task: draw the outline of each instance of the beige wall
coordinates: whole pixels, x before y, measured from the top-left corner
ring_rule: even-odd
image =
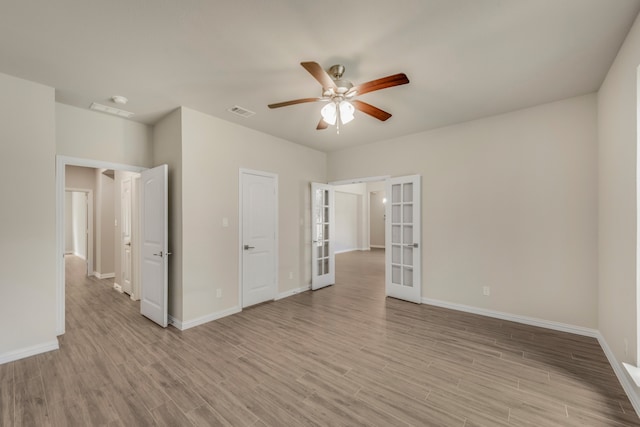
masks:
[[[0,191],[3,207],[12,207],[0,209],[0,304],[0,361],[22,351],[56,344],[55,279],[56,275],[55,252],[55,114],[54,89],[38,84],[0,74],[0,92],[2,96],[0,107]]]
[[[362,195],[355,194],[351,193],[341,192],[338,187],[335,192],[335,222],[334,249],[336,253],[351,251],[360,249],[361,231],[363,219],[362,204]]]
[[[385,247],[385,204],[382,202],[385,197],[385,190],[379,190],[370,193],[370,204],[369,208],[370,216],[370,245],[376,247]]]
[[[94,169],[96,178],[95,208],[95,236],[96,256],[94,265],[96,273],[103,276],[113,277],[115,269],[114,260],[114,226],[115,222],[114,209],[114,179],[104,174],[105,169]]]
[[[182,243],[182,114],[180,109],[176,109],[155,125],[153,131],[154,144],[153,151],[153,165],[168,164],[168,193],[169,235],[168,239],[169,249],[172,254],[169,258],[169,285],[168,294],[169,314],[179,320],[183,319],[182,278],[182,260],[183,256]]]
[[[330,181],[367,176],[420,174],[422,178],[423,297],[591,328],[597,328],[597,236],[596,95],[588,95],[419,134],[330,153],[328,159],[328,174]],[[491,297],[482,296],[482,286],[491,286]]]
[[[326,154],[182,107],[182,176],[183,254],[183,320],[188,321],[238,306],[239,280],[239,200],[239,168],[265,171],[278,174],[279,190],[279,252],[279,293],[310,284],[310,181],[326,182]],[[230,226],[222,227],[222,218],[227,218]],[[217,288],[222,289],[222,298],[216,298]]]
[[[637,170],[638,82],[637,69],[640,62],[640,24],[637,19],[598,93],[598,128],[599,150],[598,154],[599,184],[599,329],[618,360],[636,364],[638,355],[637,350],[638,319],[637,270]],[[625,338],[628,342],[629,351],[625,353]]]
[[[96,176],[94,168],[67,165],[65,168],[65,187],[73,189],[83,189],[92,190],[94,195],[93,204],[93,217],[91,218],[94,235],[93,243],[90,249],[92,252],[92,257],[94,261],[94,266],[95,268],[96,254],[96,238],[95,234],[97,229],[95,220],[96,214]]]
[[[137,166],[152,166],[152,127],[143,124],[93,111],[56,103],[55,107],[56,121],[56,154],[80,158]]]

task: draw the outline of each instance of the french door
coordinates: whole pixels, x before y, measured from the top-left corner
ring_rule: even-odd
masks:
[[[334,246],[333,241],[335,237],[335,205],[334,207],[335,194],[333,186],[319,183],[311,183],[311,195],[312,219],[311,224],[312,228],[311,232],[312,238],[312,289],[316,290],[335,283],[335,263]]]
[[[386,295],[392,297],[416,303],[421,303],[421,249],[420,240],[421,232],[420,227],[421,221],[420,176],[414,175],[388,179],[386,185],[386,193],[387,197],[386,212],[385,254],[386,258]]]

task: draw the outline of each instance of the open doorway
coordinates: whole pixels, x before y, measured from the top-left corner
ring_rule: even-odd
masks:
[[[75,275],[82,271],[86,277],[94,276],[99,279],[111,279],[112,286],[118,291],[127,294],[133,301],[140,298],[138,273],[135,267],[137,254],[138,227],[137,190],[140,174],[135,172],[71,165],[65,165],[65,220],[64,225],[65,247],[65,264],[73,263]]]
[[[135,215],[136,205],[135,198],[137,194],[135,180],[144,168],[83,159],[58,156],[56,176],[57,222],[56,226],[58,259],[56,303],[57,315],[56,329],[58,335],[65,333],[65,258],[74,257],[74,271],[103,280],[110,280],[116,290],[122,290],[124,249],[122,230],[124,224],[127,228],[129,236],[136,233],[138,220]],[[125,203],[130,209],[131,216],[123,220],[122,211],[121,182],[130,179],[129,193],[130,201]],[[80,218],[84,215],[80,207],[86,193],[86,225]],[[140,297],[133,285],[129,295],[135,299]],[[67,243],[72,243],[74,236],[78,241],[76,246],[77,250],[71,249]],[[81,236],[83,227],[87,232],[86,243],[82,242]],[[133,245],[131,262],[135,264],[135,246]],[[75,192],[76,206],[75,225],[73,212]],[[68,227],[76,227],[75,232]],[[136,284],[135,278],[131,283]],[[85,250],[80,250],[83,245]]]
[[[359,179],[353,182],[334,183],[335,195],[335,260],[336,282],[337,286],[348,281],[362,281],[366,279],[368,287],[364,288],[372,295],[384,297],[385,275],[385,178]]]
[[[422,303],[421,266],[422,262],[421,225],[421,175],[409,175],[391,178],[387,177],[368,178],[322,184],[312,183],[312,194],[316,194],[315,188],[323,187],[321,191],[330,195],[321,199],[338,200],[320,205],[316,201],[317,197],[312,196],[312,245],[323,248],[322,255],[328,254],[329,275],[333,277],[331,283],[339,283],[338,270],[341,270],[340,259],[355,253],[370,253],[381,250],[382,270],[384,295],[418,304]],[[371,248],[371,196],[374,192],[376,196],[380,193],[379,181],[383,181],[385,194],[383,198],[384,212],[384,249]],[[365,265],[355,264],[348,269],[360,271],[360,275],[353,276],[355,281],[369,273]],[[312,289],[319,289],[314,284],[316,274],[312,268]],[[371,269],[373,258],[363,261]],[[312,267],[317,263],[312,250]],[[341,235],[341,229],[347,230]],[[328,211],[329,215],[321,214]],[[344,197],[339,193],[346,193]],[[328,246],[328,251],[323,250]]]

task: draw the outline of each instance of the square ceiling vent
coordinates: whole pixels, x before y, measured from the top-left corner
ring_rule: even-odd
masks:
[[[256,113],[242,107],[236,105],[226,110],[232,113],[246,118],[250,117]]]

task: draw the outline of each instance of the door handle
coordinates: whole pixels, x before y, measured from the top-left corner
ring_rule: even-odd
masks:
[[[163,253],[163,251],[158,252],[160,253],[155,253],[152,255],[156,256],[163,257],[173,254],[170,252]]]
[[[409,244],[405,244],[404,246],[409,247],[418,248],[419,246],[419,244],[417,243],[413,243]]]
[[[244,245],[244,250],[254,249],[255,248],[254,246],[250,246],[247,244]]]
[[[125,245],[130,247],[131,245],[130,241],[129,243],[126,243]]]

